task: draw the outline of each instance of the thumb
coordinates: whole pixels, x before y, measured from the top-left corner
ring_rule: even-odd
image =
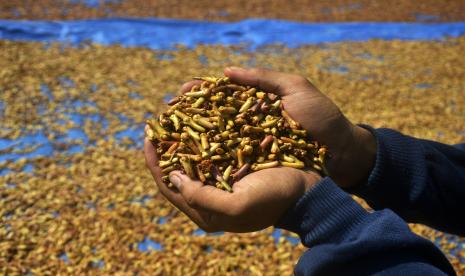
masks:
[[[170,182],[175,186],[186,202],[190,207],[197,208],[199,207],[199,200],[197,195],[199,191],[203,185],[200,181],[193,180],[185,174],[183,174],[179,171],[172,171],[169,176]]]
[[[186,175],[181,173],[180,171],[172,171],[169,176],[171,182],[178,190],[188,205],[193,208],[217,212],[226,214],[234,210],[233,205],[240,203],[237,199],[238,193],[230,193],[209,185],[204,185],[201,181],[193,180]]]
[[[203,186],[203,184],[199,181],[197,181],[193,180],[186,175],[178,171],[174,171],[170,173],[169,177],[170,181],[178,190],[181,194],[191,193],[194,190],[199,188]]]
[[[237,67],[228,67],[224,69],[224,74],[230,78],[234,82],[244,85],[258,87],[266,91],[283,96],[291,94],[297,90],[302,90],[302,88],[311,88],[312,86],[307,79],[299,75],[284,73],[265,69],[257,68],[248,69]]]

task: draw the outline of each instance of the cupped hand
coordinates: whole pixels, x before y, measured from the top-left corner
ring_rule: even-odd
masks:
[[[208,232],[224,231],[233,232],[248,232],[263,229],[275,224],[288,208],[292,206],[301,196],[318,182],[322,178],[317,174],[310,171],[304,171],[286,167],[281,167],[262,170],[247,175],[232,186],[233,192],[227,192],[191,179],[179,171],[171,172],[170,181],[177,187],[169,188],[162,180],[163,175],[158,164],[158,157],[156,153],[156,145],[146,138],[144,144],[144,152],[147,167],[150,171],[161,193],[175,206],[184,213],[201,228]],[[191,81],[184,84],[181,88],[181,93],[188,91],[200,81]]]
[[[238,232],[246,232],[260,230],[275,224],[288,208],[292,206],[305,192],[318,183],[321,177],[314,172],[282,167],[263,170],[249,174],[233,185],[233,193],[227,192],[191,179],[179,171],[171,172],[170,180],[177,188],[170,188],[161,181],[162,174],[158,164],[155,145],[146,138],[144,148],[146,163],[161,192],[166,198],[195,222],[199,227],[209,232],[221,231]],[[254,86],[281,96],[284,109],[305,129],[309,132],[312,138],[328,146],[331,156],[325,167],[334,181],[342,187],[349,187],[355,185],[367,176],[374,162],[376,151],[376,144],[372,135],[366,130],[354,125],[344,116],[336,105],[302,76],[261,69],[246,69],[230,67],[223,72],[234,82],[244,85]],[[192,81],[182,85],[181,92],[189,91],[199,81]]]
[[[146,164],[155,180],[161,193],[174,205],[185,214],[201,228],[208,232],[226,231],[231,232],[249,232],[263,229],[275,224],[288,208],[292,206],[303,194],[320,180],[320,176],[315,173],[285,167],[281,167],[262,170],[247,175],[232,186],[233,192],[227,192],[209,185],[205,185],[199,181],[193,180],[179,171],[170,172],[170,180],[177,188],[170,188],[162,182],[162,176],[161,169],[157,166],[158,162],[155,145],[146,138],[144,148]]]
[[[236,83],[258,87],[265,91],[277,94],[282,97],[283,108],[310,134],[311,138],[327,146],[331,156],[326,163],[326,168],[331,178],[341,187],[352,187],[365,180],[369,174],[374,164],[376,152],[376,143],[372,134],[367,130],[351,123],[334,103],[322,93],[303,76],[262,69],[246,69],[234,67],[224,69],[224,74]]]

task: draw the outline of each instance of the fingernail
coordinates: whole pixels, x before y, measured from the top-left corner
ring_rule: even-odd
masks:
[[[176,186],[177,189],[180,189],[182,184],[181,185],[181,181],[180,177],[174,174],[171,174],[169,178],[171,183],[175,186]]]
[[[245,71],[245,69],[240,67],[235,66],[234,66],[227,67],[228,70],[233,71]]]

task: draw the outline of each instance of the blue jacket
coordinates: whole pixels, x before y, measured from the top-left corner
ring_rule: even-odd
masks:
[[[367,127],[377,139],[377,156],[374,168],[366,182],[360,185],[355,189],[348,191],[364,198],[375,211],[369,213],[353,200],[349,194],[342,190],[329,178],[325,178],[310,190],[286,213],[276,226],[298,233],[303,244],[311,249],[303,254],[295,268],[296,275],[361,275],[373,274],[386,275],[453,275],[455,272],[446,258],[434,244],[410,231],[405,221],[425,224],[440,230],[459,235],[465,235],[465,145],[451,146],[431,141],[413,138],[389,129],[372,129]]]

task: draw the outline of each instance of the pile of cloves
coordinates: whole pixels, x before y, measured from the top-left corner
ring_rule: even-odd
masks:
[[[195,77],[203,82],[199,85],[194,85],[190,91],[174,98],[169,102],[170,108],[155,118],[146,121],[149,127],[145,135],[157,145],[157,153],[160,157],[159,166],[164,174],[162,180],[170,186],[168,173],[175,170],[181,170],[192,178],[224,190],[232,192],[232,185],[250,172],[281,166],[303,169],[307,168],[316,170],[323,175],[327,175],[324,165],[328,150],[314,141],[309,141],[307,131],[300,127],[283,108],[280,97],[273,93],[265,92],[253,87],[237,85],[231,82],[228,77]]]

